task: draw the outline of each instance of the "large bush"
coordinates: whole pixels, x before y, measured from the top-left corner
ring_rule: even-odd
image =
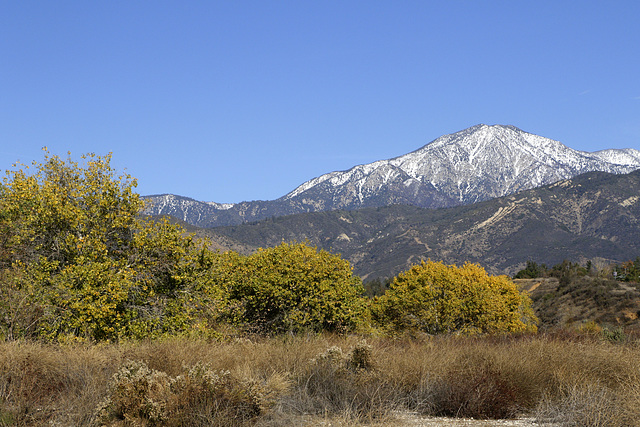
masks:
[[[374,301],[372,309],[373,318],[380,325],[393,331],[412,329],[432,334],[449,333],[462,333],[467,334],[535,331],[537,320],[532,311],[530,299],[519,291],[511,280],[505,276],[489,276],[481,266],[468,263],[462,267],[450,266],[430,261],[416,265],[396,277],[385,294]]]
[[[138,218],[144,203],[133,190],[137,182],[128,175],[117,175],[110,165],[111,156],[85,155],[82,164],[47,154],[43,163],[34,162],[32,166],[16,165],[16,170],[7,172],[0,189],[0,334],[9,339],[23,337],[39,337],[54,340],[77,338],[96,340],[111,340],[123,336],[145,336],[163,328],[165,303],[178,295],[184,283],[176,279],[181,269],[181,260],[194,249],[194,241],[183,236],[180,229],[164,221],[151,221]]]
[[[248,257],[226,255],[218,270],[221,280],[228,289],[231,300],[239,303],[238,320],[257,329],[258,332],[274,333],[288,331],[315,330],[345,331],[354,329],[363,319],[364,310],[363,289],[360,279],[353,275],[351,265],[339,256],[302,243],[293,244],[283,243],[278,246],[261,250]]]

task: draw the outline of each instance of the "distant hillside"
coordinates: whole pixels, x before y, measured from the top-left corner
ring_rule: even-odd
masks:
[[[613,173],[627,173],[640,168],[640,151],[631,149],[610,149],[591,153],[574,150],[557,141],[528,133],[513,126],[477,125],[459,132],[441,137],[413,152],[394,158],[356,166],[346,171],[331,172],[305,182],[283,197],[270,201],[249,201],[236,204],[223,204],[204,202],[169,194],[145,197],[150,203],[146,213],[152,215],[171,215],[191,224],[206,227],[238,224],[267,218],[300,213],[334,210],[351,210],[400,204],[431,208],[449,207],[473,203],[552,183],[591,171],[601,171]]]
[[[243,243],[218,233],[211,229],[207,229],[194,226],[167,214],[162,216],[155,216],[151,218],[155,219],[166,218],[170,222],[178,225],[184,229],[185,233],[194,235],[196,239],[208,239],[209,243],[209,247],[211,250],[223,252],[228,251],[233,251],[243,255],[248,255],[256,251],[258,247]]]
[[[567,283],[563,283],[556,278],[516,279],[516,284],[530,294],[536,315],[540,321],[542,329],[570,325],[580,327],[585,321],[592,321],[602,325],[632,327],[636,329],[640,326],[640,284],[636,283],[620,282],[607,278],[585,276],[574,278]]]
[[[389,277],[424,259],[442,260],[448,263],[478,262],[491,272],[513,274],[531,260],[552,265],[567,259],[578,262],[590,259],[596,263],[633,259],[640,254],[640,171],[622,175],[593,172],[547,186],[475,204],[443,209],[428,209],[402,205],[347,211],[329,211],[280,217],[249,224],[216,228],[207,232],[214,236],[224,236],[249,247],[272,246],[284,241],[308,241],[328,250],[340,253],[351,262],[356,273],[364,278]]]

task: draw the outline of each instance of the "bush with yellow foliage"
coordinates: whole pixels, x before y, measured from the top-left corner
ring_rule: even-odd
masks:
[[[354,330],[365,321],[365,301],[362,295],[364,290],[359,277],[354,276],[349,262],[336,255],[304,243],[283,243],[275,247],[260,250],[248,257],[227,254],[216,270],[222,284],[228,289],[230,300],[238,305],[236,320],[258,332],[271,333],[322,330],[344,332]]]
[[[440,262],[423,262],[396,276],[384,295],[376,298],[372,305],[372,313],[374,321],[384,328],[394,332],[406,330],[417,330],[430,334],[457,333],[468,334],[536,331],[537,320],[533,312],[529,297],[519,291],[514,283],[506,276],[491,276],[479,265],[468,263],[461,267],[446,265]]]
[[[51,341],[115,341],[121,338],[142,338],[178,334],[216,336],[215,328],[224,323],[261,333],[313,331],[353,331],[369,325],[370,315],[360,277],[354,276],[348,260],[304,243],[286,243],[245,256],[233,252],[216,254],[167,221],[141,218],[143,202],[133,190],[137,181],[128,175],[117,175],[110,164],[111,156],[85,155],[81,164],[70,159],[63,160],[46,152],[44,162],[9,170],[0,185],[0,339],[36,338]],[[534,331],[537,323],[528,298],[505,276],[489,276],[479,265],[446,266],[441,263],[424,262],[395,277],[390,289],[371,303],[371,316],[381,327],[394,331],[413,329],[431,333],[488,333]]]
[[[0,188],[0,327],[0,336],[9,339],[36,337],[51,340],[85,339],[96,340],[113,340],[123,336],[145,336],[163,328],[166,317],[163,312],[166,299],[174,297],[182,283],[174,278],[179,274],[180,261],[196,246],[191,239],[183,236],[180,229],[164,221],[150,221],[138,217],[144,203],[133,190],[137,181],[128,175],[117,175],[110,165],[111,155],[99,156],[92,154],[82,156],[83,164],[70,160],[64,160],[46,151],[44,163],[33,162],[31,167],[19,163],[14,171],[7,171]]]

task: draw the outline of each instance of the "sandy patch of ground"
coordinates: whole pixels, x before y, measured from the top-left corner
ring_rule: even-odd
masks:
[[[313,415],[300,415],[294,416],[288,415],[286,421],[278,420],[281,422],[274,424],[265,424],[265,426],[278,425],[294,425],[298,427],[560,427],[560,424],[552,423],[537,423],[534,418],[525,416],[515,419],[486,420],[466,418],[432,417],[419,415],[418,413],[406,411],[398,411],[390,414],[379,420],[367,422],[359,422],[348,417],[346,419],[341,417],[325,417]]]
[[[422,417],[416,414],[408,413],[403,413],[396,416],[398,422],[396,425],[400,427],[434,427],[438,426],[453,427],[535,427],[542,427],[532,418],[523,418],[508,420],[481,420],[458,418],[434,417]]]

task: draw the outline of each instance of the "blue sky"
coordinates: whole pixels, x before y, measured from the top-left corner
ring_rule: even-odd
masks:
[[[113,166],[137,177],[139,194],[174,193],[206,201],[229,202],[278,198],[307,180],[330,171],[406,154],[443,135],[477,124],[510,124],[587,152],[607,148],[640,148],[640,2],[634,1],[261,1],[27,1],[0,2],[0,169],[6,170],[16,161],[42,160],[41,148],[47,145],[54,154],[113,153]]]

